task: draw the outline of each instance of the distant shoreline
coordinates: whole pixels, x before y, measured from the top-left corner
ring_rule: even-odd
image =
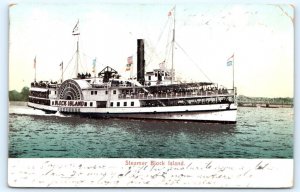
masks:
[[[269,108],[292,108],[294,107],[293,104],[269,104],[271,105],[263,104],[253,104],[255,105],[251,104],[238,104],[238,107],[254,107]]]

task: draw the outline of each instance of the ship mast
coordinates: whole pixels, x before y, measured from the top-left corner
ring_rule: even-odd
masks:
[[[79,36],[78,34],[77,42],[76,57],[76,71],[75,75],[76,77],[79,71],[78,69],[79,67]]]
[[[63,81],[63,62],[60,64],[61,68],[61,84]]]
[[[34,77],[34,82],[36,82],[36,57],[35,55],[34,62],[34,68],[35,72]]]
[[[233,62],[232,64],[233,68],[233,91],[235,88],[234,80],[235,81],[234,75],[234,54],[232,59],[233,59],[232,63]]]
[[[175,42],[175,10],[176,6],[174,6],[174,8],[170,11],[171,15],[173,11],[173,31],[172,46],[172,59],[171,74],[171,84],[173,84],[174,78],[174,50],[175,46],[174,48]]]
[[[75,78],[77,77],[79,70],[79,34],[80,36],[79,29],[79,20],[78,20],[74,28],[73,29],[72,34],[73,36],[77,36],[77,42],[76,57],[76,69]]]

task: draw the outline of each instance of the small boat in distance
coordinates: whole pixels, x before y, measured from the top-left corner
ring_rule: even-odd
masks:
[[[211,82],[199,82],[183,83],[175,80],[175,75],[173,65],[171,69],[163,68],[159,68],[145,72],[144,39],[137,39],[137,74],[136,78],[123,78],[116,70],[111,67],[107,66],[94,77],[89,73],[84,74],[76,71],[76,77],[61,82],[35,81],[31,83],[28,105],[30,107],[52,113],[58,112],[98,118],[112,118],[153,119],[196,121],[230,123],[236,123],[237,109],[236,94],[236,88],[228,89]],[[77,31],[78,27],[78,22],[73,31],[73,35],[79,35]],[[175,31],[175,26],[174,26],[172,43],[174,51]],[[128,67],[133,64],[132,57],[128,57]],[[76,53],[79,54],[78,40]]]

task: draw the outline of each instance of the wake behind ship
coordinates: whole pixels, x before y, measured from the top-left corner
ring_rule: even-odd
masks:
[[[236,88],[229,89],[212,82],[183,83],[175,80],[173,65],[171,69],[161,67],[145,73],[144,43],[144,39],[137,39],[137,74],[136,78],[122,78],[120,74],[114,69],[108,66],[93,77],[88,73],[77,73],[75,78],[68,79],[60,83],[44,81],[34,81],[31,85],[28,106],[37,109],[52,113],[58,112],[72,114],[78,114],[84,116],[102,118],[108,118],[112,117],[117,118],[152,119],[195,121],[215,122],[236,123],[237,108],[236,99]],[[76,32],[78,22],[73,31],[73,35],[80,35]],[[128,65],[132,65],[132,57],[128,57]],[[78,42],[77,40],[77,53],[79,53]],[[172,41],[174,45],[174,37]]]

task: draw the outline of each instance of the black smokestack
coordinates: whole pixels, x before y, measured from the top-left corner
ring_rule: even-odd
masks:
[[[144,50],[144,40],[142,39],[138,39],[137,42],[137,81],[141,83],[143,85],[144,85],[145,79],[144,75],[145,73],[145,67]]]

